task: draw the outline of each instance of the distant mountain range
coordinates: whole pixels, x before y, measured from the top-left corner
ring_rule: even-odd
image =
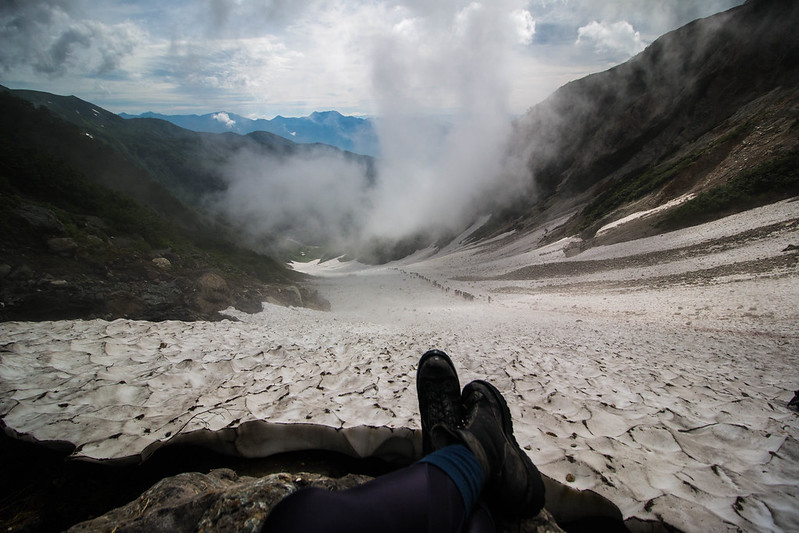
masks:
[[[278,116],[272,119],[250,119],[237,114],[221,111],[202,115],[167,115],[151,112],[135,115],[120,113],[122,118],[150,118],[164,120],[183,128],[197,132],[216,133],[232,132],[244,135],[252,132],[263,131],[275,134],[297,143],[321,143],[359,154],[374,156],[378,155],[378,141],[372,120],[351,116],[345,116],[336,111],[315,112],[306,117],[288,117]]]
[[[126,160],[126,165],[147,173],[147,178],[127,178],[120,163],[101,165],[98,157],[84,153],[84,148],[75,145],[75,139],[64,134],[56,135],[55,128],[30,128],[31,120],[19,119],[25,127],[8,125],[8,132],[14,131],[19,141],[24,137],[28,144],[45,147],[47,151],[75,166],[89,177],[106,186],[124,193],[164,214],[175,215],[171,207],[161,210],[156,207],[158,194],[145,197],[139,195],[145,182],[152,182],[162,187],[183,204],[202,211],[207,196],[227,189],[227,183],[221,170],[234,154],[243,149],[259,154],[276,165],[281,161],[294,158],[303,159],[319,153],[334,153],[368,167],[368,173],[373,179],[372,158],[344,151],[327,144],[304,144],[290,141],[281,136],[261,130],[242,135],[228,131],[223,134],[198,132],[175,125],[168,121],[149,118],[123,118],[96,105],[73,96],[63,96],[28,90],[9,90],[0,86],[1,91],[31,102],[35,107],[45,108],[56,117],[77,127],[83,133],[82,144],[90,140],[97,144],[106,145]]]

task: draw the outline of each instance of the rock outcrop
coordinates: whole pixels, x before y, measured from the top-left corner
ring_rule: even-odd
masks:
[[[263,302],[328,311],[331,305],[314,289],[300,284],[279,283],[268,284],[243,274],[213,269],[202,262],[169,253],[169,257],[126,256],[118,260],[101,261],[91,242],[79,244],[72,238],[56,237],[47,240],[44,252],[30,250],[23,255],[9,252],[0,274],[0,320],[49,320],[102,318],[106,319],[125,318],[156,321],[169,320],[220,320],[224,317],[219,312],[231,307],[250,313],[261,312]]]
[[[82,522],[69,529],[70,533],[89,532],[170,532],[259,532],[269,512],[277,503],[290,494],[304,487],[319,487],[331,490],[340,490],[353,487],[373,479],[369,476],[349,474],[338,479],[311,473],[278,473],[259,478],[242,476],[229,469],[216,469],[207,474],[186,473],[161,480],[134,501],[94,519]],[[500,531],[518,533],[559,533],[563,532],[548,512],[544,510],[534,518],[502,525]]]

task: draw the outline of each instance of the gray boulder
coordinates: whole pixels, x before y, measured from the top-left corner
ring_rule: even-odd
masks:
[[[25,204],[16,208],[14,211],[31,225],[34,229],[55,233],[63,233],[65,229],[63,224],[52,211],[43,207],[30,204]]]
[[[74,255],[78,247],[77,243],[71,238],[52,238],[47,241],[48,248],[52,253],[67,256]]]

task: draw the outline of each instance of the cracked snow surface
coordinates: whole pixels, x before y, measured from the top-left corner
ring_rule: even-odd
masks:
[[[76,456],[94,459],[145,457],[165,441],[196,441],[231,454],[262,456],[290,449],[329,448],[353,455],[408,456],[420,454],[419,421],[414,377],[419,356],[432,347],[451,354],[463,384],[473,379],[489,379],[507,396],[519,442],[545,475],[572,488],[595,490],[618,505],[625,517],[658,520],[689,531],[799,530],[799,416],[785,406],[799,387],[799,255],[799,201],[777,204],[688,230],[567,254],[575,238],[539,248],[540,232],[472,244],[465,233],[443,251],[425,250],[400,262],[378,267],[332,261],[294,266],[319,276],[318,288],[332,303],[331,313],[269,305],[255,316],[228,310],[239,321],[199,322],[74,321],[0,324],[0,412],[7,431],[23,438],[74,443]]]

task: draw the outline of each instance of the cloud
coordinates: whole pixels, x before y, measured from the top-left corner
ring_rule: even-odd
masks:
[[[318,0],[211,0],[202,4],[196,13],[198,18],[208,23],[204,25],[195,23],[188,26],[185,30],[190,31],[199,29],[214,37],[228,38],[233,37],[244,38],[264,35],[264,33],[275,34],[305,16],[307,12],[320,10],[328,7]]]
[[[529,44],[532,42],[535,31],[535,21],[532,15],[528,10],[518,9],[513,12],[512,15],[516,29],[518,40],[521,44]]]
[[[739,4],[744,0],[669,1],[655,0],[500,0],[494,2],[463,0],[207,0],[203,2],[167,2],[152,0],[92,2],[88,0],[5,0],[0,3],[0,75],[6,83],[27,88],[73,93],[116,111],[209,112],[225,109],[247,116],[306,115],[315,110],[334,108],[346,114],[377,114],[381,107],[372,98],[370,79],[376,41],[405,32],[405,38],[421,37],[411,52],[424,56],[454,37],[455,13],[467,22],[472,12],[504,13],[508,21],[495,36],[506,46],[503,60],[514,73],[510,109],[518,115],[566,82],[606,68],[609,63],[626,58],[606,52],[597,53],[592,41],[575,48],[578,29],[596,21],[628,21],[646,45],[664,32],[695,19]],[[457,108],[457,93],[432,83],[437,67],[432,64],[405,88],[420,102],[426,90],[430,107],[442,102],[441,113]]]
[[[642,40],[639,32],[635,31],[632,25],[626,21],[612,23],[592,21],[588,24],[579,28],[576,45],[591,46],[596,53],[618,60],[624,60],[643,50],[646,45]]]
[[[246,149],[238,152],[224,168],[224,174],[228,182],[228,189],[210,202],[211,209],[224,215],[238,227],[244,237],[254,243],[261,242],[267,236],[274,244],[284,239],[308,243],[325,243],[342,245],[357,240],[362,219],[368,206],[369,185],[367,167],[361,160],[353,159],[331,149],[318,148],[290,158],[281,158]]]
[[[212,118],[217,121],[223,124],[226,128],[231,129],[236,123],[236,121],[230,118],[228,114],[224,112],[220,112],[213,115]]]
[[[230,169],[231,187],[227,208],[270,229],[307,236],[334,235],[344,239],[401,238],[418,231],[431,230],[445,232],[461,229],[475,215],[519,194],[529,179],[524,150],[510,152],[512,106],[510,98],[520,73],[519,67],[534,44],[537,24],[534,6],[521,1],[504,0],[488,3],[449,0],[440,2],[364,3],[335,3],[336,9],[309,4],[287,33],[272,37],[287,65],[286,77],[296,68],[304,72],[344,72],[355,87],[365,86],[379,136],[381,154],[374,186],[363,188],[363,169],[317,158],[312,164],[294,163],[274,168],[252,157]],[[614,57],[623,60],[644,48],[646,42],[629,21],[605,22],[586,20],[577,25],[573,16],[570,36],[562,45],[584,57],[599,57],[603,66]],[[568,8],[569,2],[549,3],[550,10]],[[225,51],[222,55],[234,66],[237,58]],[[305,84],[314,85],[323,81],[311,75]],[[313,56],[298,49],[318,51]],[[596,9],[590,13],[614,12]]]
[[[702,0],[701,2],[693,0],[607,0],[600,2],[593,0],[532,0],[528,8],[539,23],[570,30],[575,39],[574,30],[587,25],[592,21],[627,21],[640,32],[643,40],[650,42],[661,35],[698,18],[706,17],[742,4],[744,0]]]
[[[531,34],[534,22],[521,10],[519,2],[499,1],[488,4],[472,3],[453,6],[450,11],[417,11],[408,14],[375,42],[373,53],[372,88],[380,119],[377,124],[382,154],[373,202],[374,208],[366,222],[365,233],[383,237],[401,237],[424,228],[458,229],[481,206],[488,189],[512,191],[512,185],[496,181],[507,174],[505,167],[509,162],[504,153],[511,126],[509,102],[513,50],[520,42],[519,21],[524,23],[523,43]],[[452,118],[431,118],[430,114],[443,109],[448,110]]]
[[[321,39],[342,52],[359,43],[369,82],[366,86],[375,111],[381,157],[376,163],[376,183],[367,187],[363,166],[343,157],[322,153],[277,164],[258,154],[242,154],[225,169],[231,186],[216,205],[255,234],[258,228],[298,239],[334,239],[352,245],[375,238],[402,238],[418,231],[449,232],[468,224],[475,211],[516,192],[524,174],[524,164],[505,150],[511,130],[509,99],[514,51],[528,43],[534,32],[534,22],[520,1],[504,0],[492,3],[462,2],[404,5],[376,4],[360,8],[345,24],[334,23],[343,13],[329,14],[304,27],[309,39]],[[351,37],[357,28],[359,39]]]
[[[3,4],[0,14],[0,41],[4,44],[0,49],[0,70],[5,73],[21,68],[52,77],[61,77],[70,73],[91,76],[103,77],[119,69],[126,57],[130,56],[140,44],[146,40],[146,33],[134,23],[127,21],[109,25],[93,20],[76,19],[75,2],[48,2],[40,1],[28,2],[12,1]]]

